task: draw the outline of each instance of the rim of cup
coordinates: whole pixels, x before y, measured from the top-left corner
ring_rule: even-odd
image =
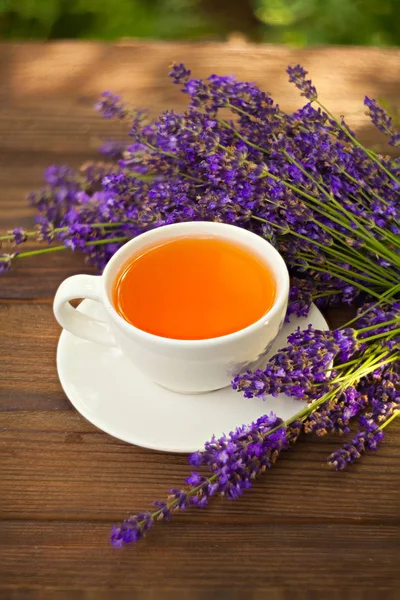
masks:
[[[264,325],[266,319],[270,320],[279,312],[283,303],[287,301],[289,290],[289,276],[286,264],[277,250],[266,240],[257,234],[233,225],[208,221],[191,221],[162,226],[148,231],[139,235],[126,243],[114,254],[107,264],[102,275],[102,291],[104,304],[116,324],[128,333],[134,331],[136,335],[148,341],[156,341],[163,344],[186,346],[187,348],[223,344],[245,337]],[[258,320],[244,328],[223,336],[194,340],[185,340],[165,337],[150,333],[138,328],[127,321],[117,312],[111,297],[113,286],[124,264],[129,262],[130,249],[136,247],[139,241],[148,240],[148,248],[152,247],[151,240],[157,241],[157,234],[162,230],[171,232],[171,236],[160,239],[160,243],[180,237],[194,237],[203,235],[217,237],[236,243],[235,236],[221,235],[222,231],[236,233],[239,229],[241,237],[255,240],[259,246],[267,250],[268,257],[271,261],[265,260],[266,264],[271,268],[277,288],[274,302],[271,308]],[[245,243],[238,240],[237,245],[247,249],[264,260],[264,256]],[[209,229],[214,229],[216,233],[195,231],[203,226]],[[282,280],[278,282],[277,273],[278,267]]]

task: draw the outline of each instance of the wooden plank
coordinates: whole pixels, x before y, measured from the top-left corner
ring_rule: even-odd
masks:
[[[28,193],[43,186],[44,182],[43,177],[44,169],[54,163],[65,164],[77,169],[81,164],[99,156],[94,152],[87,151],[80,154],[78,152],[62,153],[56,156],[51,150],[40,152],[33,152],[29,150],[7,151],[3,149],[0,153],[0,227],[2,231],[20,225],[32,229],[34,221],[35,209],[29,206],[26,197]]]
[[[2,353],[1,363],[2,379],[0,387],[0,410],[41,409],[53,410],[70,409],[71,405],[65,397],[58,380],[56,369],[56,346],[60,329],[52,314],[51,304],[36,304],[28,305],[0,303],[0,337],[8,352]],[[7,277],[2,277],[1,283],[5,282]],[[28,275],[32,277],[32,270]],[[31,287],[33,280],[29,280]]]
[[[41,255],[32,257],[28,257],[15,262],[12,271],[0,277],[0,298],[5,299],[46,299],[50,301],[53,298],[58,287],[63,280],[72,275],[80,273],[95,273],[94,269],[85,263],[84,257],[78,252],[71,252],[66,250],[48,255]],[[52,318],[50,314],[48,318]]]
[[[252,583],[246,579],[243,584],[249,587],[229,588],[229,581],[222,587],[190,587],[186,585],[184,589],[180,587],[171,587],[165,581],[163,588],[157,587],[153,589],[150,585],[142,588],[136,579],[134,588],[121,590],[115,587],[111,590],[95,588],[81,590],[52,588],[44,590],[43,586],[21,590],[17,588],[7,589],[3,597],[7,600],[72,600],[114,600],[117,592],[119,600],[131,600],[133,596],[140,594],[141,600],[202,600],[210,600],[216,598],[220,600],[264,600],[267,596],[269,600],[304,600],[306,592],[308,600],[365,600],[376,600],[377,593],[386,600],[398,600],[397,590],[374,586],[368,588],[344,590],[336,588],[327,589],[322,587],[309,589],[305,592],[298,588],[264,586],[260,589],[250,588]]]
[[[169,487],[180,486],[188,471],[186,456],[156,453],[122,443],[97,430],[74,411],[62,391],[55,371],[55,353],[59,329],[52,316],[51,301],[58,284],[70,274],[87,270],[81,257],[67,252],[20,262],[14,272],[0,279],[0,337],[2,341],[0,398],[0,596],[6,600],[60,598],[103,600],[145,589],[150,600],[186,592],[189,599],[256,599],[267,596],[272,600],[296,600],[302,589],[311,588],[310,600],[343,600],[345,588],[352,600],[361,600],[369,590],[391,600],[398,586],[400,484],[398,466],[400,423],[393,424],[377,456],[370,456],[344,473],[331,472],[324,464],[327,455],[343,442],[342,438],[303,439],[239,501],[230,503],[216,499],[206,511],[187,510],[168,526],[160,525],[142,545],[119,552],[108,547],[109,525],[135,511],[150,508],[153,499],[162,498]],[[324,101],[338,114],[344,113],[369,146],[382,147],[382,140],[363,113],[362,100],[365,93],[397,105],[400,89],[398,74],[400,50],[357,48],[318,48],[303,50],[252,45],[133,43],[114,45],[92,42],[59,42],[55,43],[0,44],[0,230],[32,223],[33,212],[25,203],[25,194],[40,185],[43,169],[53,162],[77,165],[92,157],[101,137],[125,136],[124,124],[99,120],[91,106],[102,89],[110,88],[125,94],[132,104],[149,107],[153,115],[170,106],[182,111],[187,100],[166,77],[169,61],[184,59],[198,77],[217,71],[260,82],[289,111],[303,103],[295,89],[287,83],[286,64],[301,62],[311,73]],[[332,327],[349,319],[352,309],[332,309],[327,312]]]
[[[29,152],[25,150],[20,152],[0,152],[0,235],[16,226],[23,226],[28,230],[33,230],[35,210],[29,206],[26,197],[30,191],[37,189],[43,185],[43,172],[46,167],[54,162],[54,156],[52,152]],[[86,263],[81,254],[64,251],[56,254],[46,255],[23,259],[15,262],[12,271],[6,275],[0,277],[0,298],[52,298],[59,284],[68,276],[82,272],[94,272]],[[61,164],[68,164],[76,168],[91,157],[90,155],[67,153],[59,156],[57,161]],[[16,250],[5,244],[1,250],[7,252]],[[24,250],[34,246],[24,246]]]
[[[1,505],[1,516],[6,519],[75,520],[83,519],[111,523],[137,511],[149,509],[153,500],[164,498],[169,487],[182,486],[190,470],[186,456],[153,452],[121,442],[101,432],[87,422],[76,412],[33,411],[23,412],[0,412],[1,433],[0,437]],[[293,449],[282,456],[275,467],[258,480],[244,498],[236,502],[223,501],[217,498],[205,511],[187,510],[188,519],[201,522],[252,523],[261,520],[266,523],[364,523],[387,525],[400,524],[398,509],[400,498],[398,459],[400,448],[400,424],[394,424],[377,455],[370,456],[343,473],[332,472],[325,464],[326,457],[344,442],[341,437],[317,438],[304,438]]]
[[[107,545],[108,528],[105,524],[81,522],[73,523],[60,521],[56,529],[51,523],[33,522],[4,522],[1,535],[2,557],[0,564],[1,589],[10,590],[43,588],[43,581],[47,590],[87,590],[99,592],[106,590],[135,592],[144,589],[151,590],[156,596],[166,590],[208,592],[210,598],[220,598],[219,591],[240,591],[286,589],[322,589],[327,592],[337,590],[339,585],[350,592],[371,587],[376,591],[393,590],[397,576],[398,542],[398,530],[391,526],[374,527],[359,525],[330,526],[325,524],[299,524],[295,527],[285,525],[257,522],[232,525],[228,522],[223,523],[191,522],[182,514],[174,524],[160,526],[144,543],[120,552]]]
[[[31,259],[22,269],[22,273],[18,270],[0,278],[0,299],[11,287],[10,282],[17,280],[17,284],[14,289],[15,294],[21,296],[34,296],[40,292],[48,294],[47,300],[28,303],[17,301],[0,300],[0,337],[7,351],[2,354],[2,381],[0,387],[0,410],[70,410],[71,406],[61,389],[56,370],[56,350],[60,329],[54,318],[52,310],[52,297],[62,279],[70,274],[87,269],[79,260],[73,261],[77,257],[61,255],[59,260],[52,256],[49,261]],[[330,311],[331,324],[348,320],[351,316],[339,309]]]
[[[25,195],[42,184],[42,171],[51,163],[70,164],[74,167],[95,156],[95,150],[104,137],[126,137],[126,127],[123,123],[104,121],[93,112],[92,106],[100,91],[110,87],[125,94],[132,105],[147,106],[154,115],[168,107],[184,110],[187,99],[170,81],[166,75],[170,61],[184,56],[196,75],[205,76],[216,70],[222,73],[234,73],[240,78],[256,80],[273,94],[284,109],[293,110],[303,103],[297,91],[287,83],[286,64],[302,61],[312,73],[323,97],[338,114],[344,113],[350,117],[350,122],[373,147],[382,143],[382,136],[369,126],[361,104],[364,93],[385,98],[396,104],[400,90],[397,74],[400,50],[347,48],[296,50],[267,46],[206,44],[146,43],[123,45],[83,42],[57,42],[46,45],[38,43],[16,44],[0,43],[0,77],[2,84],[0,91],[0,207],[0,228],[4,231],[18,225],[32,227],[34,211],[26,206]],[[0,296],[4,298],[28,298],[51,297],[63,278],[83,270],[84,266],[80,258],[53,255],[18,264],[17,271],[0,282]]]
[[[95,588],[87,589],[63,589],[55,588],[45,589],[41,586],[29,589],[7,588],[3,595],[4,600],[72,600],[114,600],[117,592],[119,600],[131,600],[133,595],[140,595],[141,600],[204,600],[212,600],[216,598],[220,600],[265,600],[266,596],[270,600],[304,600],[305,596],[309,600],[368,600],[376,600],[378,594],[386,600],[398,600],[397,590],[392,588],[372,586],[368,588],[362,588],[346,590],[333,587],[329,589],[323,587],[313,588],[308,587],[307,591],[291,587],[273,587],[269,586],[256,589],[251,587],[252,583],[247,578],[240,584],[247,587],[234,588],[228,587],[229,581],[223,587],[190,587],[186,585],[184,589],[180,587],[170,587],[165,580],[163,588],[147,585],[143,588],[135,579],[134,588],[121,590],[115,587],[111,590]],[[294,581],[289,585],[295,585]]]
[[[3,109],[0,118],[0,138],[2,148],[48,150],[51,146],[52,152],[81,151],[93,146],[99,133],[105,134],[115,130],[115,125],[100,121],[93,115],[92,106],[99,93],[106,89],[113,89],[125,95],[128,101],[135,105],[149,108],[153,114],[170,107],[182,110],[186,105],[186,99],[167,78],[169,62],[183,60],[192,69],[195,76],[204,77],[214,72],[222,74],[235,74],[238,78],[256,81],[274,96],[284,109],[293,110],[303,103],[296,89],[288,84],[285,70],[288,64],[301,63],[308,69],[321,95],[335,113],[348,115],[351,124],[360,131],[363,139],[374,144],[382,139],[369,124],[362,105],[364,95],[381,97],[398,106],[399,88],[398,68],[400,53],[398,49],[327,47],[304,49],[248,44],[137,42],[116,45],[96,42],[68,42],[9,44],[0,44],[0,77],[2,82],[0,101]]]

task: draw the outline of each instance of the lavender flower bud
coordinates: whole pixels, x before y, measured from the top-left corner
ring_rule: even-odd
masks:
[[[100,100],[94,105],[95,110],[99,112],[104,118],[108,119],[115,118],[124,119],[127,115],[127,111],[124,104],[119,101],[121,100],[120,96],[114,94],[110,91],[106,91],[102,93]]]
[[[383,133],[389,136],[389,144],[395,147],[400,146],[400,133],[394,130],[392,119],[384,109],[378,105],[377,101],[366,96],[364,100],[364,104],[368,109],[367,115],[370,116],[372,123]]]
[[[295,84],[300,91],[302,96],[305,96],[308,100],[313,101],[318,98],[316,88],[312,84],[311,80],[306,79],[307,72],[299,65],[295,65],[297,66],[287,68],[287,72],[289,75],[289,81]]]
[[[363,454],[368,450],[376,450],[379,443],[384,437],[384,433],[375,427],[375,431],[359,431],[349,444],[344,444],[341,449],[331,454],[328,458],[328,464],[338,470],[342,470],[357,460]]]
[[[21,227],[17,227],[10,231],[8,233],[14,237],[11,241],[12,245],[18,245],[25,242],[27,239],[26,230]]]

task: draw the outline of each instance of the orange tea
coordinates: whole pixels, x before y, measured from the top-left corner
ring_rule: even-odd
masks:
[[[184,340],[198,340],[220,337],[240,330],[259,320],[274,304],[276,289],[275,280],[269,268],[259,257],[242,247],[223,239],[214,237],[180,237],[142,250],[127,263],[117,278],[113,291],[113,302],[118,313],[128,322],[146,332],[168,338]]]

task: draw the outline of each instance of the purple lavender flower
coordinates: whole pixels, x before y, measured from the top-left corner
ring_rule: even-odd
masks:
[[[310,284],[292,292],[288,314],[305,315],[312,295],[320,307],[341,301],[352,303],[360,297],[358,284],[365,282],[366,273],[346,259],[338,260],[350,249],[361,249],[366,260],[392,271],[394,280],[400,270],[384,256],[379,256],[359,237],[340,222],[318,212],[308,195],[320,204],[329,203],[332,193],[336,202],[357,219],[361,218],[379,236],[386,230],[398,235],[400,213],[397,188],[387,174],[391,170],[396,177],[400,170],[395,161],[385,161],[386,173],[358,147],[349,145],[346,135],[327,114],[309,104],[292,115],[284,114],[270,97],[252,83],[241,82],[232,77],[213,75],[204,80],[190,78],[190,71],[182,64],[172,67],[171,78],[182,85],[190,100],[190,109],[182,115],[168,110],[151,122],[141,110],[131,114],[131,143],[118,163],[86,163],[78,174],[65,166],[52,166],[46,172],[47,186],[30,197],[41,216],[58,227],[72,208],[86,204],[86,209],[77,211],[74,218],[77,224],[94,222],[104,219],[119,221],[125,212],[136,225],[129,234],[134,235],[148,228],[189,219],[217,220],[245,227],[269,239],[283,255],[294,278]],[[126,109],[117,96],[107,91],[98,106],[106,117],[127,115]],[[303,69],[297,66],[288,69],[291,78],[311,99],[317,96]],[[107,174],[126,175],[128,171],[131,179],[130,184],[109,189]],[[90,260],[102,267],[110,250],[98,247],[90,251]],[[237,116],[235,123],[219,111],[228,109]],[[385,283],[386,276],[373,272],[372,277]],[[336,252],[334,259],[328,250],[332,247]],[[332,269],[332,259],[339,270]],[[76,240],[68,243],[76,248]],[[142,177],[142,185],[135,177]]]
[[[356,351],[360,348],[360,344],[357,338],[357,333],[355,329],[349,328],[339,329],[333,330],[332,334],[335,345],[337,346],[339,350],[337,356],[341,362],[346,362],[352,358]]]
[[[206,478],[202,477],[199,479],[204,483],[201,492],[198,485],[188,491],[177,489],[171,489],[169,492],[168,500],[154,501],[153,505],[156,509],[152,514],[147,512],[139,513],[126,519],[118,526],[114,525],[110,538],[110,540],[114,547],[121,547],[125,544],[133,543],[141,540],[149,529],[153,526],[154,522],[164,520],[171,521],[173,511],[183,510],[190,504],[196,505],[200,507],[206,506],[206,500],[207,496],[202,496],[204,490],[205,494],[208,486]],[[198,493],[190,493],[193,491]]]
[[[114,547],[122,547],[124,544],[138,541],[142,539],[146,532],[153,524],[153,518],[151,514],[147,513],[140,513],[134,517],[130,517],[123,522],[120,526],[114,526],[112,532],[110,539]]]
[[[400,406],[400,360],[388,364],[381,369],[379,374],[374,372],[363,378],[358,387],[360,393],[364,395],[368,402],[366,410],[359,419],[360,426],[365,428],[369,431],[374,429],[389,418]]]
[[[11,242],[13,245],[18,245],[25,242],[27,239],[27,233],[25,229],[21,227],[17,227],[10,231],[9,234],[13,236],[13,238]]]
[[[338,470],[342,470],[357,460],[368,450],[376,450],[379,443],[384,437],[383,431],[376,429],[372,432],[368,431],[359,431],[351,441],[350,443],[344,444],[341,449],[331,454],[328,458],[328,464]]]
[[[61,187],[66,186],[70,183],[75,183],[76,177],[75,171],[68,166],[64,165],[51,165],[47,167],[44,173],[44,178],[46,182],[51,186],[57,186]]]
[[[15,256],[15,254],[0,254],[0,275],[7,273],[11,268],[11,264],[12,260]]]
[[[198,473],[194,472],[187,478],[186,479],[186,483],[190,485],[191,486],[195,487],[199,485],[201,483],[202,479],[201,475]]]
[[[93,231],[88,225],[84,225],[73,223],[68,227],[66,231],[59,235],[60,239],[64,240],[64,245],[68,248],[72,250],[84,250],[87,244],[88,238]]]
[[[187,69],[183,63],[171,63],[171,70],[169,74],[175,84],[181,84],[185,82],[189,79],[191,72],[189,69]]]
[[[301,429],[301,425],[295,422],[290,429],[283,424],[281,420],[271,413],[246,426],[238,428],[227,436],[223,436],[218,439],[214,437],[205,444],[205,449],[203,453],[195,453],[190,458],[191,465],[200,466],[208,466],[216,482],[206,487],[207,497],[217,492],[231,500],[236,499],[247,489],[251,487],[253,479],[268,468],[275,462],[281,451],[288,448],[297,438]],[[197,475],[195,479],[196,485],[198,480]],[[201,504],[205,504],[204,500]]]
[[[305,96],[308,100],[312,101],[317,98],[317,93],[316,89],[312,84],[311,80],[306,80],[307,72],[299,65],[295,65],[297,66],[287,68],[287,72],[289,75],[289,81],[295,84],[300,91],[302,96]]]
[[[264,398],[269,394],[276,396],[281,393],[310,401],[323,396],[329,390],[329,383],[337,373],[329,367],[337,356],[342,360],[349,360],[359,347],[355,331],[349,328],[345,330],[324,331],[314,330],[310,324],[306,330],[298,329],[288,337],[289,345],[281,350],[271,358],[264,370],[249,371],[236,377],[232,383],[233,388],[243,392],[245,397],[257,397]]]
[[[114,94],[110,91],[104,91],[99,101],[94,106],[95,110],[101,113],[103,117],[108,119],[112,118],[116,118],[123,119],[127,116],[127,111],[124,103],[120,103],[121,97]]]
[[[400,146],[400,132],[394,132],[389,139],[389,144],[396,148],[399,148]]]
[[[392,118],[388,114],[383,108],[379,106],[376,100],[371,99],[366,96],[364,100],[364,104],[368,109],[367,113],[374,125],[384,134],[389,136],[389,142],[392,146],[396,147],[400,146],[400,134],[394,130]]]
[[[290,316],[295,315],[298,317],[303,317],[307,316],[312,302],[313,296],[310,286],[306,287],[307,282],[303,280],[292,278],[290,287],[288,307],[285,320],[286,322],[290,322]]]
[[[46,241],[50,244],[54,238],[54,224],[45,217],[40,215],[36,217],[37,241]]]
[[[389,331],[397,327],[396,323],[386,326],[379,327],[379,325],[391,320],[400,319],[400,302],[396,300],[390,303],[388,302],[378,305],[374,302],[366,303],[357,310],[357,328],[362,329],[376,325],[376,329],[372,329],[372,333],[367,331],[363,337],[367,337],[374,333],[381,333],[385,331]]]
[[[349,424],[350,420],[361,413],[367,405],[367,399],[365,395],[361,395],[355,387],[349,386],[335,397],[325,402],[316,408],[308,417],[304,422],[304,431],[307,433],[316,433],[319,437],[330,433],[334,433],[342,435],[350,432]]]
[[[127,146],[126,141],[124,142],[117,140],[106,140],[99,148],[99,152],[103,155],[109,158],[114,159],[119,159],[122,155]]]
[[[120,526],[114,526],[111,536],[112,545],[119,547],[126,543],[139,541],[156,520],[170,520],[174,511],[183,510],[190,505],[199,508],[205,508],[213,495],[217,493],[231,500],[237,499],[244,491],[252,486],[252,481],[258,474],[262,473],[274,463],[281,452],[296,441],[302,429],[301,421],[295,421],[286,427],[280,419],[271,413],[246,426],[239,427],[228,435],[212,439],[206,443],[204,453],[197,452],[190,456],[191,465],[207,467],[212,473],[208,478],[195,471],[185,480],[189,487],[185,490],[175,488],[170,490],[167,500],[153,502],[156,510],[153,514],[143,513],[127,518]]]

